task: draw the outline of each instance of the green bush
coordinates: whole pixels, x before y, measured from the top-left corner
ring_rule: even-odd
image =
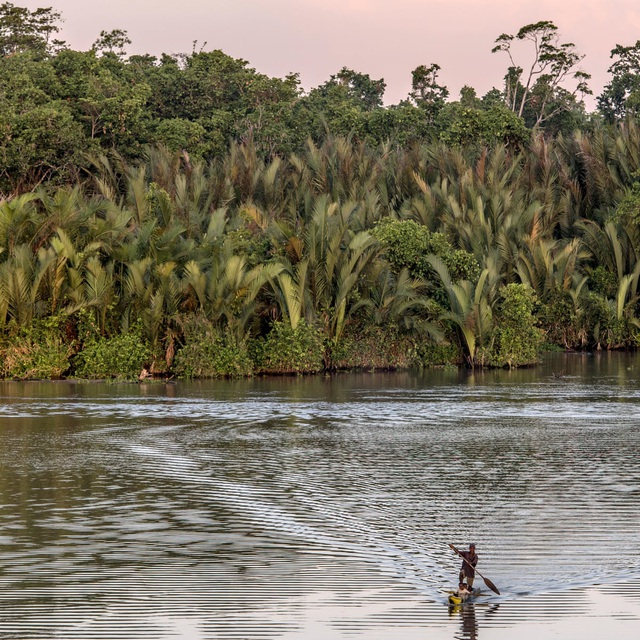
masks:
[[[464,358],[458,345],[451,343],[437,343],[431,340],[424,340],[419,343],[416,348],[417,362],[422,366],[428,367],[433,366],[458,365],[463,364]]]
[[[597,348],[616,349],[637,346],[637,328],[631,323],[627,313],[618,318],[616,301],[595,293],[588,293],[585,302],[586,322],[590,332],[590,341]]]
[[[432,232],[426,227],[411,220],[396,220],[389,218],[385,218],[377,224],[373,230],[373,234],[385,249],[385,254],[394,271],[399,272],[404,268],[408,269],[412,276],[422,278],[428,281],[439,282],[429,261],[429,255],[433,254],[440,257],[447,267],[454,282],[463,279],[474,281],[480,272],[478,263],[473,255],[463,250],[455,250],[443,233]]]
[[[390,326],[354,326],[348,327],[338,344],[334,346],[331,354],[333,366],[338,369],[404,369],[421,364],[417,352],[418,347],[416,340],[406,334],[402,334],[394,324]]]
[[[0,347],[0,375],[4,378],[11,378],[23,380],[32,379],[60,379],[70,367],[70,359],[73,353],[73,345],[65,342],[64,327],[67,318],[55,316],[36,320],[31,326],[21,328],[15,335],[8,337]]]
[[[589,274],[589,288],[591,292],[610,298],[615,298],[618,287],[618,279],[617,274],[613,272],[603,265],[598,265],[596,268],[591,270]]]
[[[203,155],[207,149],[206,141],[207,133],[205,129],[201,124],[181,118],[173,118],[159,121],[156,128],[155,136],[158,142],[164,144],[167,148],[173,152],[185,150],[194,157]]]
[[[505,106],[500,104],[492,105],[487,109],[470,107],[457,103],[450,103],[443,108],[438,118],[437,124],[441,131],[439,137],[447,146],[468,145],[485,146],[490,147],[500,144],[510,145],[517,148],[528,141],[530,137],[530,132],[525,125],[524,120],[518,116]]]
[[[253,374],[253,364],[249,355],[247,343],[243,340],[237,340],[229,331],[222,331],[205,318],[201,316],[192,316],[183,321],[184,346],[176,353],[173,367],[174,373],[180,378],[209,378],[247,376]]]
[[[494,333],[494,340],[493,347],[488,355],[488,363],[494,366],[510,368],[538,363],[543,340],[543,333],[536,325],[533,311],[536,300],[534,292],[527,285],[511,283],[501,289],[501,301],[497,312],[498,325]]]
[[[257,372],[264,373],[314,373],[322,370],[324,354],[323,339],[321,332],[308,325],[305,321],[301,320],[295,330],[285,323],[276,322],[266,337],[254,342],[252,350]]]
[[[142,339],[142,328],[139,322],[131,331],[111,337],[88,341],[84,345],[82,350],[77,356],[75,362],[76,366],[75,376],[79,378],[92,379],[112,379],[134,380],[138,378],[142,370],[149,361],[151,356],[150,346]]]
[[[545,302],[541,304],[537,313],[537,317],[549,343],[555,344],[567,348],[585,348],[588,338],[588,333],[585,323],[585,317],[583,311],[577,307],[569,291],[555,287],[547,294]]]

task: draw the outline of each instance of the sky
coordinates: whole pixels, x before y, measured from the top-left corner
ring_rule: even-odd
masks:
[[[440,64],[439,81],[450,89],[450,99],[457,99],[461,86],[472,85],[480,96],[494,87],[500,88],[509,62],[505,53],[490,53],[496,38],[504,33],[513,34],[526,24],[548,19],[558,26],[561,42],[574,42],[577,51],[585,55],[579,67],[593,76],[590,85],[596,96],[609,80],[610,52],[617,44],[629,46],[640,40],[640,0],[43,0],[13,0],[13,5],[32,8],[51,6],[62,13],[64,21],[60,37],[75,49],[89,49],[102,30],[125,29],[133,43],[126,50],[131,54],[190,53],[196,40],[198,49],[220,49],[228,55],[248,61],[250,67],[270,76],[282,77],[291,72],[298,72],[305,91],[320,85],[344,66],[387,82],[385,104],[395,104],[407,97],[411,83],[411,71],[420,65]],[[516,62],[525,67],[530,61],[531,49],[521,42],[514,49]],[[587,103],[588,110],[596,107],[593,97]]]

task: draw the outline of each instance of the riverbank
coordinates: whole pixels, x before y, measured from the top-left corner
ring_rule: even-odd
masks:
[[[0,377],[7,379],[56,379],[74,377],[85,379],[117,379],[130,380],[161,378],[197,379],[245,377],[265,375],[311,374],[335,371],[408,369],[429,366],[459,366],[465,361],[456,345],[420,341],[397,330],[368,327],[355,332],[348,330],[338,344],[330,344],[320,332],[301,321],[295,330],[278,322],[265,338],[236,340],[231,334],[218,331],[208,323],[190,321],[184,326],[184,344],[171,344],[171,354],[155,352],[144,339],[141,328],[109,338],[93,338],[81,344],[79,340],[67,342],[63,333],[57,330],[24,336],[20,335],[0,346]]]
[[[356,333],[347,331],[340,344],[328,347],[321,334],[302,322],[295,332],[281,324],[265,339],[247,339],[239,343],[218,332],[201,328],[187,331],[188,344],[177,347],[170,364],[161,356],[157,358],[138,330],[108,338],[89,340],[81,350],[77,341],[67,343],[60,334],[32,334],[14,341],[0,342],[0,380],[28,380],[157,381],[237,378],[387,371],[412,371],[432,368],[465,369],[469,368],[460,348],[454,344],[424,341],[392,331],[369,327]],[[566,350],[547,344],[534,353],[531,361],[512,366],[504,363],[476,365],[474,371],[536,367],[547,354],[560,353]],[[566,353],[584,353],[567,349]]]

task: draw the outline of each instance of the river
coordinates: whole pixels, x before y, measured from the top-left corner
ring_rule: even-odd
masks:
[[[640,356],[633,354],[553,354],[537,369],[474,372],[450,370],[177,383],[119,384],[69,382],[0,382],[0,638],[281,639],[501,639],[634,637],[640,628],[640,421]],[[478,569],[500,589],[499,597],[475,577],[483,592],[473,604],[450,610],[445,592],[456,584],[459,563],[447,543],[465,547],[474,541],[480,558]]]

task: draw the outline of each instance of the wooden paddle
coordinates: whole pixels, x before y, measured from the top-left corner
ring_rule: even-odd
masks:
[[[449,544],[450,548],[456,552],[460,557],[462,557],[465,562],[467,562],[484,581],[487,587],[500,596],[500,592],[493,582],[483,576],[462,554],[453,544]]]

